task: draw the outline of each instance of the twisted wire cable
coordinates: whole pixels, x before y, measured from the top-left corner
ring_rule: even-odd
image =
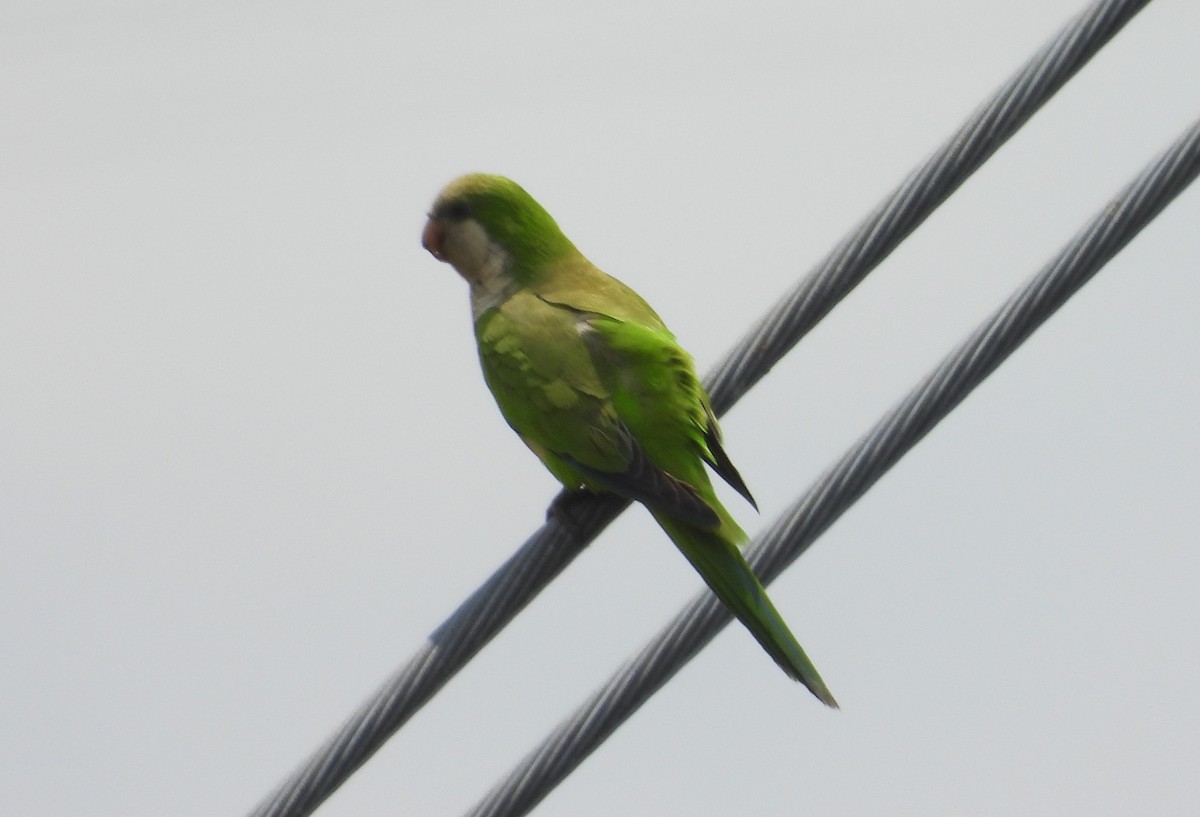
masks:
[[[1150,0],[1101,0],[1091,5],[1069,22],[965,121],[963,125],[871,212],[814,270],[783,296],[710,375],[708,382],[711,402],[718,415],[723,414],[910,233],[977,168],[981,165]]]
[[[1071,21],[991,97],[969,120],[846,238],[747,335],[706,381],[715,411],[722,415],[830,310],[967,178],[1135,15],[1150,0],[1099,0]],[[432,634],[429,640],[288,778],[256,806],[250,817],[302,817],[310,814],[360,766],[549,583],[630,503],[622,498],[607,496],[574,503],[570,520],[555,516],[539,529]]]
[[[1002,305],[809,488],[747,551],[747,557],[765,585],[774,579],[880,477],[976,387],[1200,173],[1200,124],[1199,120],[1111,202],[1046,266]],[[538,746],[469,813],[467,817],[516,817],[526,814],[731,621],[733,616],[709,591],[702,592],[683,608],[661,632]]]

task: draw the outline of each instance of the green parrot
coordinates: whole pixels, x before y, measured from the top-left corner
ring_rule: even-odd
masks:
[[[780,667],[831,708],[838,705],[739,551],[748,538],[715,495],[706,465],[754,505],[751,494],[722,447],[719,427],[692,361],[650,306],[630,288],[596,268],[567,238],[547,211],[516,183],[501,176],[472,173],[449,183],[437,197],[422,235],[422,244],[436,259],[450,263],[469,284],[475,331],[484,377],[508,423],[551,472],[570,491],[612,492],[643,504],[717,596],[749,630]]]

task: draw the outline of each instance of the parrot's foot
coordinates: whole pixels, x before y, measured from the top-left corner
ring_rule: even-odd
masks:
[[[578,512],[582,505],[590,501],[600,494],[584,488],[569,490],[564,490],[557,495],[548,508],[546,516],[548,522],[556,521],[568,527],[576,528],[578,519]]]

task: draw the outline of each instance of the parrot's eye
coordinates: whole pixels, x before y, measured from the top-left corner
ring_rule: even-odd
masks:
[[[469,218],[472,214],[472,210],[469,204],[463,201],[454,201],[447,204],[443,209],[442,215],[447,218],[454,221],[460,221]]]

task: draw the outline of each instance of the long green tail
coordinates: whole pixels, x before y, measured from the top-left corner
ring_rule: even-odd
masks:
[[[724,605],[737,617],[788,676],[802,683],[822,702],[835,709],[839,706],[817,671],[776,609],[734,542],[734,534],[745,537],[728,516],[720,529],[706,529],[651,511],[657,521],[695,568]]]

